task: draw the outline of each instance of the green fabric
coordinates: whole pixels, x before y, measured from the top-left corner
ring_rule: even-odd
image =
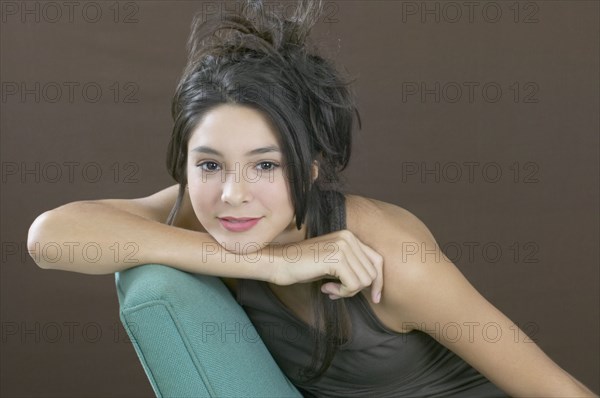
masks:
[[[298,397],[302,396],[278,367],[243,310],[223,283],[216,277],[188,273],[165,265],[147,264],[116,273],[115,278],[120,308],[120,319],[132,342],[136,352],[157,397]]]

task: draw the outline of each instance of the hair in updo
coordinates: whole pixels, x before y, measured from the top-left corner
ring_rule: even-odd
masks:
[[[355,115],[360,129],[360,117],[350,85],[354,80],[344,79],[332,63],[308,48],[308,35],[320,16],[323,6],[321,0],[300,0],[293,16],[286,18],[266,10],[262,1],[246,1],[237,14],[229,13],[213,20],[205,20],[201,13],[194,17],[188,45],[188,61],[178,85],[172,101],[173,130],[167,153],[167,166],[170,174],[179,184],[179,195],[166,223],[173,223],[180,207],[187,183],[186,169],[188,145],[191,133],[208,111],[222,104],[236,104],[251,107],[267,117],[279,135],[298,229],[306,221],[309,238],[345,228],[344,195],[340,192],[343,186],[338,174],[347,167],[351,153],[352,133]],[[308,381],[317,379],[329,366],[339,345],[347,339],[350,331],[344,299],[324,300],[320,289],[324,281],[320,280],[312,283],[313,312],[317,331],[323,326],[325,335],[315,332],[315,348],[310,366],[304,373]],[[312,183],[311,168],[314,160],[318,160],[319,170],[318,178]],[[322,352],[324,357],[317,369]]]

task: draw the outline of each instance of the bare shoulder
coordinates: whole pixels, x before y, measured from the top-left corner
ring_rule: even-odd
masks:
[[[111,206],[148,219],[162,223],[166,223],[169,215],[173,209],[179,193],[179,185],[175,184],[146,196],[132,199],[104,199],[92,201],[92,203],[98,203]],[[185,191],[177,216],[173,223],[173,226],[199,232],[206,232],[206,231],[195,215],[188,192]]]
[[[397,245],[402,238],[411,238],[411,242],[418,238],[427,239],[433,239],[431,232],[427,227],[418,217],[408,210],[398,205],[358,195],[347,194],[346,199],[347,229],[354,233],[358,237],[366,243],[368,240],[375,245],[381,246],[385,243]]]
[[[361,292],[368,301],[373,311],[387,327],[398,332],[404,333],[413,329],[405,327],[408,323],[401,307],[398,303],[402,303],[403,295],[409,295],[411,290],[413,281],[427,279],[427,272],[431,272],[431,268],[426,269],[420,266],[420,255],[423,248],[432,249],[436,246],[435,239],[425,224],[409,210],[397,205],[357,195],[346,195],[347,219],[347,228],[364,243],[380,254],[383,258],[384,287],[381,302],[377,304],[373,303],[365,291]],[[385,300],[393,296],[394,300]]]
[[[374,199],[351,195],[348,202],[347,228],[352,232],[363,242],[368,245],[384,257],[384,277],[395,284],[405,284],[416,279],[421,281],[428,278],[432,272],[438,272],[442,267],[434,266],[447,260],[444,255],[430,230],[421,219],[408,210],[400,206]]]

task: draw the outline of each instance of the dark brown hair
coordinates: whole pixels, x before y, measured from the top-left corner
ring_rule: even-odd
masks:
[[[166,223],[172,224],[180,207],[187,183],[186,169],[188,144],[192,132],[207,112],[221,104],[237,104],[250,107],[263,113],[273,124],[283,145],[282,149],[298,230],[307,218],[308,238],[318,236],[345,228],[344,197],[340,192],[342,182],[338,173],[344,170],[348,164],[351,153],[353,122],[356,115],[360,129],[360,118],[350,86],[353,80],[344,79],[331,62],[323,58],[308,46],[308,35],[320,16],[323,8],[322,1],[301,0],[294,15],[287,18],[268,11],[262,1],[246,1],[237,14],[230,13],[211,20],[204,20],[204,15],[198,14],[194,17],[191,34],[188,44],[188,61],[172,101],[173,131],[167,154],[167,166],[171,175],[179,184],[179,195]],[[315,345],[311,364],[306,370],[307,382],[320,377],[330,365],[338,346],[348,338],[350,329],[344,299],[333,300],[325,299],[320,289],[324,280],[312,282],[313,312],[316,320]],[[311,168],[314,160],[319,161],[319,176],[313,183],[311,179]],[[320,331],[323,325],[324,335]]]

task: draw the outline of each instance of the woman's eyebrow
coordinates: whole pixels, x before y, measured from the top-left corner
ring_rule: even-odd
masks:
[[[269,145],[271,146],[262,147],[254,149],[246,153],[246,156],[251,156],[251,155],[267,153],[274,152],[281,152],[279,148],[274,145]],[[191,151],[194,152],[210,154],[223,157],[223,154],[216,150],[210,147],[206,146],[198,146]]]

